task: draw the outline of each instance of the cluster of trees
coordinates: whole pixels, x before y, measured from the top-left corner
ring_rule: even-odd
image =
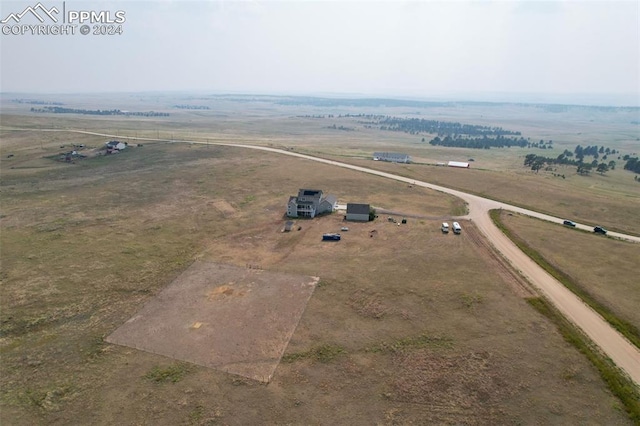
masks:
[[[328,129],[338,130],[349,131],[354,131],[355,129],[356,128],[341,126],[336,126],[335,124],[331,126],[327,126]]]
[[[640,159],[637,157],[630,157],[629,155],[625,155],[623,158],[626,162],[623,169],[627,170],[640,174]]]
[[[607,147],[602,146],[598,147],[597,145],[584,147],[577,145],[574,151],[578,159],[584,159],[585,156],[592,156],[597,160],[602,154],[603,160],[606,160],[608,155],[619,153],[615,149],[611,149]]]
[[[436,134],[440,137],[451,136],[455,138],[460,135],[477,136],[520,136],[522,132],[506,130],[500,127],[493,127],[477,125],[464,124],[456,122],[450,122],[412,118],[384,117],[372,121],[365,124],[378,125],[381,130],[396,131],[400,131],[412,134],[427,133]]]
[[[118,109],[108,110],[96,110],[78,109],[58,107],[45,107],[41,108],[31,108],[31,112],[40,113],[76,114],[97,115],[116,115],[133,116],[156,117],[164,117],[169,116],[169,113],[157,112],[152,111],[144,112],[136,112],[122,111]]]
[[[173,107],[178,109],[195,110],[210,110],[210,106],[198,105],[192,105],[182,104],[180,105],[173,105]]]
[[[607,163],[603,162],[599,163],[595,158],[591,163],[586,163],[580,160],[571,158],[573,154],[569,150],[564,150],[566,151],[555,158],[540,156],[536,154],[529,154],[525,156],[524,165],[531,168],[531,170],[538,172],[541,168],[547,168],[551,165],[572,165],[577,167],[577,173],[584,175],[588,174],[594,169],[599,173],[603,174],[608,171],[615,169],[616,162],[612,160]]]
[[[619,154],[619,151],[603,146],[588,146],[584,147],[577,145],[573,151],[566,150],[556,158],[546,157],[535,154],[529,154],[525,156],[524,165],[536,171],[546,166],[553,165],[571,165],[577,167],[577,172],[581,174],[587,174],[593,169],[602,174],[609,170],[614,170],[617,163],[613,160],[606,162],[608,155]],[[640,173],[640,165],[637,158],[632,158],[626,154],[623,159],[627,162],[623,168]],[[589,162],[585,162],[585,156],[589,156],[593,157],[593,161]],[[599,158],[604,161],[599,162]]]
[[[553,142],[554,141],[550,140],[546,142],[542,139],[538,142],[529,142],[527,146],[529,148],[550,149],[554,148],[553,147]]]
[[[500,135],[493,137],[484,136],[480,137],[461,137],[459,134],[454,137],[448,135],[443,138],[437,137],[433,138],[429,143],[430,145],[452,147],[459,147],[479,149],[489,149],[493,147],[501,148],[514,146],[525,147],[528,145],[528,141],[522,137],[518,138],[514,137],[507,137]]]

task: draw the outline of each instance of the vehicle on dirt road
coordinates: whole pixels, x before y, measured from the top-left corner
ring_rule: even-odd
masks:
[[[576,223],[570,220],[564,220],[563,223],[563,225],[574,227],[576,227]]]
[[[594,226],[593,232],[599,234],[605,235],[607,234],[607,230],[604,228],[600,226],[596,226],[595,228]]]

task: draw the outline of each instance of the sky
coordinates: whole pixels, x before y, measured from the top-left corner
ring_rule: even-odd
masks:
[[[517,101],[522,97],[550,102],[574,100],[596,103],[640,106],[640,1],[517,1],[229,1],[181,1],[175,0],[119,1],[40,1],[47,11],[56,6],[59,18],[71,11],[107,12],[112,22],[118,11],[125,20],[119,24],[123,34],[103,35],[82,35],[77,21],[74,34],[50,35],[11,34],[39,21],[28,13],[18,20],[7,18],[39,3],[1,1],[0,19],[4,20],[0,42],[0,92],[47,93],[181,91],[201,91],[223,93],[300,94],[362,96],[394,96],[426,99],[461,98]],[[55,23],[40,13],[48,26],[61,24],[62,18]],[[92,32],[101,28],[99,23],[86,22]]]

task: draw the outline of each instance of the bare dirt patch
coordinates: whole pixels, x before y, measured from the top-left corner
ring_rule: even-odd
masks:
[[[108,342],[130,347],[213,368],[265,382],[269,382],[293,333],[319,278],[298,275],[278,273],[199,261],[192,265],[137,313],[107,338]]]

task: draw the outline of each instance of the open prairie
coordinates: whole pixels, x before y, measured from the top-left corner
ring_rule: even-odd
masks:
[[[464,205],[451,196],[309,161],[239,148],[143,141],[132,138],[248,143],[290,148],[372,166],[372,151],[399,151],[427,159],[463,159],[473,154],[483,170],[455,170],[427,165],[374,164],[401,174],[481,193],[558,214],[570,213],[580,198],[564,201],[566,192],[602,196],[597,206],[583,213],[585,221],[606,224],[612,214],[619,230],[637,230],[638,185],[631,173],[618,170],[606,176],[556,178],[519,169],[510,149],[476,153],[427,146],[415,135],[369,129],[342,131],[326,128],[335,122],[325,115],[355,113],[356,107],[273,106],[269,101],[242,103],[226,99],[206,111],[181,111],[165,119],[32,114],[15,106],[2,116],[3,128],[31,128],[37,131],[2,131],[2,215],[0,219],[2,252],[1,371],[1,424],[311,424],[342,423],[355,424],[488,424],[519,423],[626,424],[630,422],[591,364],[559,335],[554,326],[527,304],[514,278],[500,271],[486,247],[475,240],[472,222],[462,221],[463,235],[444,235],[438,230],[441,219],[464,214]],[[198,260],[320,278],[269,384],[103,341]],[[370,223],[344,223],[342,213],[296,222],[293,232],[281,233],[287,199],[305,186],[336,195],[340,203],[360,202],[403,213],[410,219],[401,227],[381,217]],[[70,164],[49,159],[73,144],[86,146],[85,153],[102,146],[109,138],[65,132],[39,132],[67,128],[127,136],[130,147],[117,155],[88,157]],[[145,110],[168,108],[169,100],[126,101]],[[341,242],[321,242],[322,233],[338,231],[348,225]],[[615,191],[581,183],[580,178],[598,182],[620,182]],[[614,276],[618,267],[615,262],[603,262],[602,277]],[[461,118],[443,108],[440,119],[472,120],[472,112]],[[591,253],[580,243],[573,250],[577,259],[587,259]],[[600,239],[607,257],[617,242]],[[401,108],[385,108],[384,113],[402,114]],[[95,109],[93,101],[84,101],[84,107]],[[633,256],[633,248],[617,255]],[[302,118],[318,113],[326,118]],[[619,132],[619,145],[628,139]],[[524,197],[524,187],[535,189]]]
[[[521,238],[555,267],[568,275],[599,302],[611,310],[620,318],[633,325],[636,329],[640,329],[640,313],[637,308],[640,304],[640,284],[638,280],[638,266],[640,259],[640,245],[623,241],[617,241],[568,227],[549,223],[518,214],[502,214],[501,220],[513,232]]]
[[[136,142],[136,138],[246,143],[293,149],[306,153],[381,169],[482,195],[491,198],[614,230],[640,235],[640,184],[631,172],[624,170],[624,155],[637,156],[640,149],[639,108],[623,108],[512,104],[466,103],[446,103],[425,107],[388,106],[381,102],[365,103],[361,107],[346,101],[320,102],[303,98],[232,96],[174,97],[167,95],[113,96],[92,98],[68,96],[68,103],[90,109],[90,105],[131,110],[152,110],[169,112],[171,117],[159,118],[30,113],[28,105],[3,101],[3,126],[38,129],[48,128],[85,130],[117,135],[124,141]],[[398,131],[387,131],[367,125],[367,116],[412,118],[497,127],[521,132],[523,137],[533,141],[554,141],[549,149],[529,148],[476,149],[433,146],[427,143],[435,134],[414,134]],[[575,166],[557,166],[535,173],[523,165],[525,154],[534,154],[555,158],[565,150],[573,151],[578,146],[596,145],[616,150],[606,161],[615,161],[616,167],[602,175],[593,171],[587,176],[577,174]],[[402,152],[411,155],[414,164],[407,166],[370,161],[374,151]],[[435,164],[451,160],[464,161],[474,159],[469,170],[453,170]],[[16,156],[9,161],[3,155],[1,167],[22,166],[23,153],[10,151]],[[177,102],[211,108],[204,110],[186,110],[172,108]],[[31,147],[33,154],[42,153],[44,147]],[[49,95],[44,101],[67,99]],[[49,147],[57,149],[58,138]]]

